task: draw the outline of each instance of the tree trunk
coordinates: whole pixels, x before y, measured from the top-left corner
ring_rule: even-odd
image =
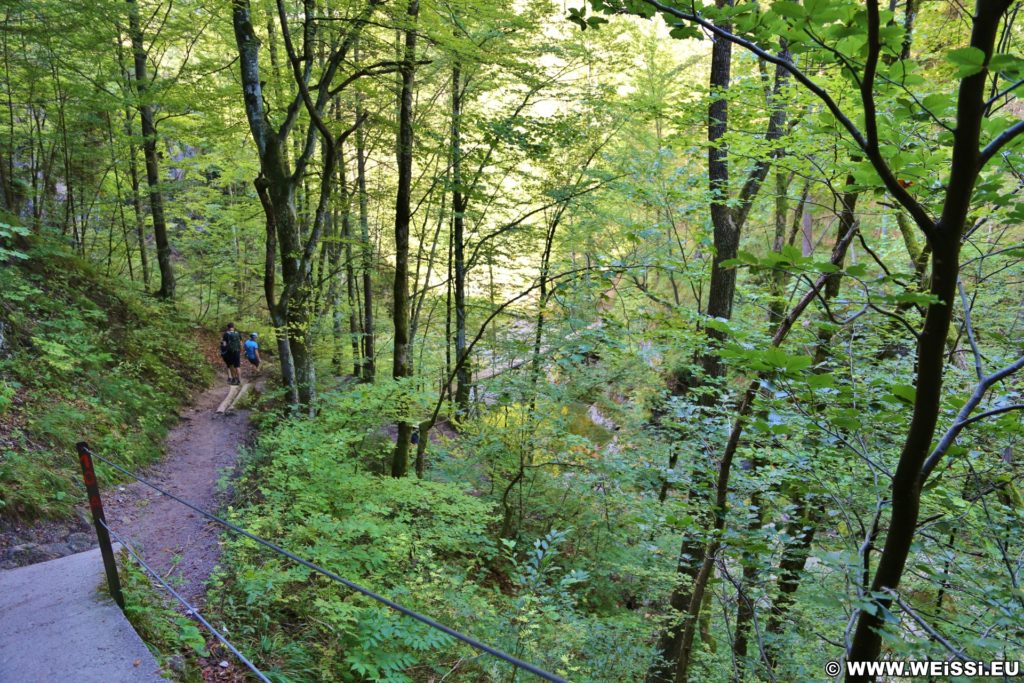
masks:
[[[303,253],[294,201],[295,186],[284,170],[284,145],[278,144],[275,136],[275,144],[268,145],[269,154],[265,169],[273,174],[268,180],[268,193],[273,209],[277,240],[280,250],[281,275],[285,287],[291,286],[296,293],[309,286],[298,254]],[[308,342],[309,328],[309,307],[303,303],[296,304],[283,293],[275,305],[279,309],[290,349],[293,366],[293,380],[300,405],[309,406],[315,393],[315,374]]]
[[[439,391],[444,395],[453,396],[451,376],[453,364],[452,356],[453,342],[453,291],[454,269],[454,228],[448,231],[447,270],[445,304],[446,313],[445,320],[445,361],[441,385]]]
[[[157,133],[155,128],[152,105],[146,101],[149,79],[147,72],[147,54],[144,47],[144,39],[136,0],[127,0],[129,5],[129,29],[134,61],[136,91],[138,98],[138,109],[140,114],[147,182],[149,189],[151,213],[157,248],[157,259],[161,276],[161,285],[155,296],[165,299],[174,299],[176,284],[171,259],[171,252],[163,206],[163,196],[160,184],[159,158],[157,148]]]
[[[357,307],[357,298],[352,244],[351,207],[351,195],[347,189],[346,166],[344,159],[340,157],[339,162],[341,191],[343,195],[342,227],[341,234],[344,245],[346,290],[349,313],[349,336],[352,354],[353,377],[362,377],[363,358],[361,358],[360,323]]]
[[[6,159],[0,154],[0,187],[4,201],[4,206],[12,215],[20,215],[20,203],[14,189],[15,158],[17,147],[15,133],[15,108],[12,95],[13,90],[11,86],[9,37],[11,34],[9,26],[10,22],[10,10],[6,10],[4,18],[3,28],[0,32],[3,45],[3,56],[5,80],[9,85],[5,88],[7,92],[8,138],[6,149]]]
[[[131,195],[141,266],[144,287],[148,289],[150,282],[150,271],[147,245],[146,240],[144,214],[140,191],[140,183],[137,160],[137,150],[134,143],[129,142],[129,172],[131,187]],[[126,111],[126,132],[130,137],[132,134],[129,113]]]
[[[730,203],[728,151],[723,139],[728,129],[728,103],[727,96],[730,80],[732,44],[726,40],[717,37],[713,41],[710,80],[710,102],[708,112],[708,172],[710,196],[710,212],[713,228],[714,253],[706,313],[711,318],[730,319],[736,284],[736,268],[722,268],[722,262],[736,257],[739,241],[739,229]],[[712,351],[703,355],[702,364],[709,379],[720,377],[723,372],[718,354]],[[724,340],[724,333],[710,328],[708,335],[717,342]],[[727,0],[718,0],[717,5],[733,4]],[[729,31],[732,26],[725,24],[722,28]]]
[[[335,377],[344,374],[345,357],[343,340],[346,336],[344,322],[345,312],[341,280],[341,261],[343,249],[344,230],[340,234],[338,226],[342,223],[340,210],[335,206],[331,212],[329,228],[326,232],[327,237],[321,251],[321,261],[327,261],[326,274],[322,266],[316,281],[322,281],[325,276],[328,284],[324,314],[329,307],[331,318],[332,340],[332,356],[331,363]],[[354,362],[358,364],[358,352],[354,357]],[[322,314],[317,307],[318,315]]]
[[[124,211],[123,191],[120,172],[118,169],[117,154],[115,146],[114,129],[109,112],[104,114],[107,132],[111,163],[111,167],[114,178],[118,221],[120,225],[125,252],[125,257],[129,273],[129,279],[134,282],[134,273],[132,253]],[[109,275],[113,249],[111,244],[108,253],[107,270]],[[111,240],[113,229],[113,222],[111,222]]]
[[[461,105],[462,83],[460,64],[456,63],[452,71],[451,124],[451,144],[453,232],[452,240],[454,279],[455,349],[456,362],[461,362],[456,378],[455,401],[459,414],[464,415],[468,412],[472,376],[469,358],[464,358],[466,351],[466,274],[465,259],[464,214],[467,203],[463,196],[461,133]]]
[[[930,228],[929,240],[933,247],[930,291],[937,301],[928,305],[917,346],[916,391],[912,418],[892,483],[892,509],[883,549],[870,586],[876,609],[860,611],[848,656],[849,661],[875,661],[880,653],[884,615],[892,601],[888,594],[898,588],[915,535],[925,477],[922,467],[930,451],[940,410],[945,356],[945,344],[951,321],[959,272],[959,253],[966,220],[979,170],[979,139],[985,111],[984,100],[987,69],[960,80],[949,180],[940,218]],[[1001,17],[1010,4],[1006,0],[977,0],[973,23],[970,45],[984,53],[986,65],[992,54]],[[869,35],[878,36],[878,6],[869,2],[868,11]],[[873,677],[848,676],[847,681],[869,680]]]
[[[150,282],[150,273],[145,231],[144,211],[140,191],[140,179],[137,160],[137,148],[134,142],[131,108],[126,104],[124,110],[124,130],[128,143],[128,162],[134,220],[139,250],[144,289],[148,290]],[[123,87],[127,97],[131,87],[131,78],[126,65],[120,39],[122,28],[118,25],[118,38],[117,57],[120,70],[123,76]]]
[[[399,102],[399,126],[397,140],[398,187],[396,197],[395,228],[396,258],[393,293],[394,303],[393,321],[394,325],[393,367],[392,377],[397,381],[410,376],[409,326],[410,322],[408,272],[412,164],[414,139],[412,126],[416,39],[415,25],[418,12],[418,0],[409,0],[407,12],[410,25],[405,29],[405,45],[401,70],[401,88]],[[403,419],[398,424],[397,442],[393,453],[391,473],[394,478],[406,475],[413,425]]]
[[[362,344],[362,367],[361,378],[363,382],[373,384],[375,377],[375,334],[374,329],[372,272],[373,268],[373,250],[369,235],[368,198],[366,183],[366,156],[362,101],[363,95],[359,92],[356,99],[356,115],[357,127],[355,133],[356,138],[357,188],[359,207],[359,221],[361,238],[363,315]]]
[[[275,215],[267,187],[269,182],[261,175],[254,182],[265,213],[266,228],[264,274],[264,292],[272,322],[278,353],[283,385],[288,389],[290,404],[298,405],[298,397],[294,366],[287,331],[287,317],[277,306],[275,293],[277,236]]]

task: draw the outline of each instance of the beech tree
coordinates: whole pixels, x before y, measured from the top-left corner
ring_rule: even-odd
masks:
[[[145,45],[137,0],[128,0],[128,28],[134,65],[134,85],[141,125],[142,144],[145,161],[147,183],[149,190],[150,209],[157,249],[157,260],[160,273],[160,286],[156,293],[159,298],[173,299],[176,291],[175,277],[171,257],[171,250],[164,210],[164,200],[161,183],[157,130],[155,124],[153,105],[148,99],[151,82],[147,66],[148,55]],[[144,240],[140,233],[140,246],[145,253]]]
[[[331,193],[338,145],[354,131],[358,123],[338,133],[332,132],[324,120],[325,109],[334,97],[366,71],[358,72],[337,83],[339,69],[354,46],[363,25],[381,4],[375,0],[353,6],[351,26],[338,38],[338,43],[325,58],[315,86],[310,85],[314,70],[314,45],[319,27],[314,4],[308,2],[303,5],[302,43],[297,46],[292,41],[287,8],[284,2],[277,2],[277,14],[294,88],[281,122],[275,125],[270,121],[265,107],[259,55],[260,44],[255,31],[249,1],[239,0],[232,4],[233,23],[238,49],[246,114],[261,163],[261,176],[254,181],[267,219],[266,257],[264,290],[276,333],[283,382],[291,388],[293,402],[308,406],[315,393],[316,374],[309,348],[309,281],[313,258],[323,231]],[[304,240],[295,205],[296,193],[318,148],[318,138],[325,144],[314,219]],[[301,110],[307,116],[297,155],[291,161],[288,147]],[[283,288],[278,294],[275,288],[275,271],[277,257],[280,261]]]
[[[402,55],[398,131],[396,143],[397,157],[398,185],[395,203],[395,219],[394,226],[396,250],[393,301],[394,340],[392,377],[397,381],[411,376],[411,355],[409,347],[409,332],[410,316],[408,282],[409,239],[412,165],[414,149],[413,120],[413,103],[417,34],[416,21],[419,11],[419,0],[409,0],[407,10],[409,25],[405,28],[404,47]],[[408,454],[414,426],[406,420],[400,420],[397,429],[397,439],[392,461],[391,474],[395,477],[404,476],[408,465]]]

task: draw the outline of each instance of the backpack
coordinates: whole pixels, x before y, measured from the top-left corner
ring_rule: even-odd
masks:
[[[231,352],[236,354],[240,354],[240,334],[236,331],[225,332],[225,338],[222,344],[222,350],[221,355],[225,355],[226,353]]]

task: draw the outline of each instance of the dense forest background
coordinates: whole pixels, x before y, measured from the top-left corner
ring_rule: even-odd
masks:
[[[1024,659],[1024,503],[1021,498],[1024,391],[1024,165],[1020,2],[1004,0],[722,1],[697,7],[664,1],[306,0],[0,0],[0,515],[22,519],[66,516],[77,502],[70,445],[81,438],[133,465],[156,459],[169,414],[209,374],[194,348],[195,328],[258,331],[276,380],[261,399],[259,442],[246,455],[231,518],[258,534],[573,681],[819,681],[827,659]],[[280,681],[515,681],[513,670],[236,541],[229,542],[207,604],[259,665]]]

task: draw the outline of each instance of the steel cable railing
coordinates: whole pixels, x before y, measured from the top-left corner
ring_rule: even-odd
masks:
[[[107,525],[98,498],[98,488],[94,495],[95,481],[91,461],[95,459],[165,496],[189,508],[204,517],[352,590],[458,640],[481,652],[495,657],[551,683],[569,683],[565,679],[491,646],[397,603],[335,573],[311,562],[216,515],[204,510],[192,503],[169,492],[139,476],[118,464],[93,453],[84,442],[78,444],[78,448],[98,534],[104,535],[108,532],[117,536]],[[267,680],[258,670],[221,636],[190,606],[182,598],[172,591],[175,596],[223,643],[247,666],[263,680]],[[113,584],[117,582],[116,575],[112,580],[108,564],[108,578]],[[121,541],[133,556],[141,561],[131,548]],[[170,590],[166,583],[158,577],[161,583]]]
[[[108,526],[106,522],[102,521],[103,526],[126,550],[136,562],[140,565],[151,575],[180,603],[187,609],[186,615],[194,617],[204,626],[253,673],[264,683],[272,683],[268,677],[261,671],[231,643],[192,605],[173,588],[159,573],[146,563],[130,544],[112,529]]]

